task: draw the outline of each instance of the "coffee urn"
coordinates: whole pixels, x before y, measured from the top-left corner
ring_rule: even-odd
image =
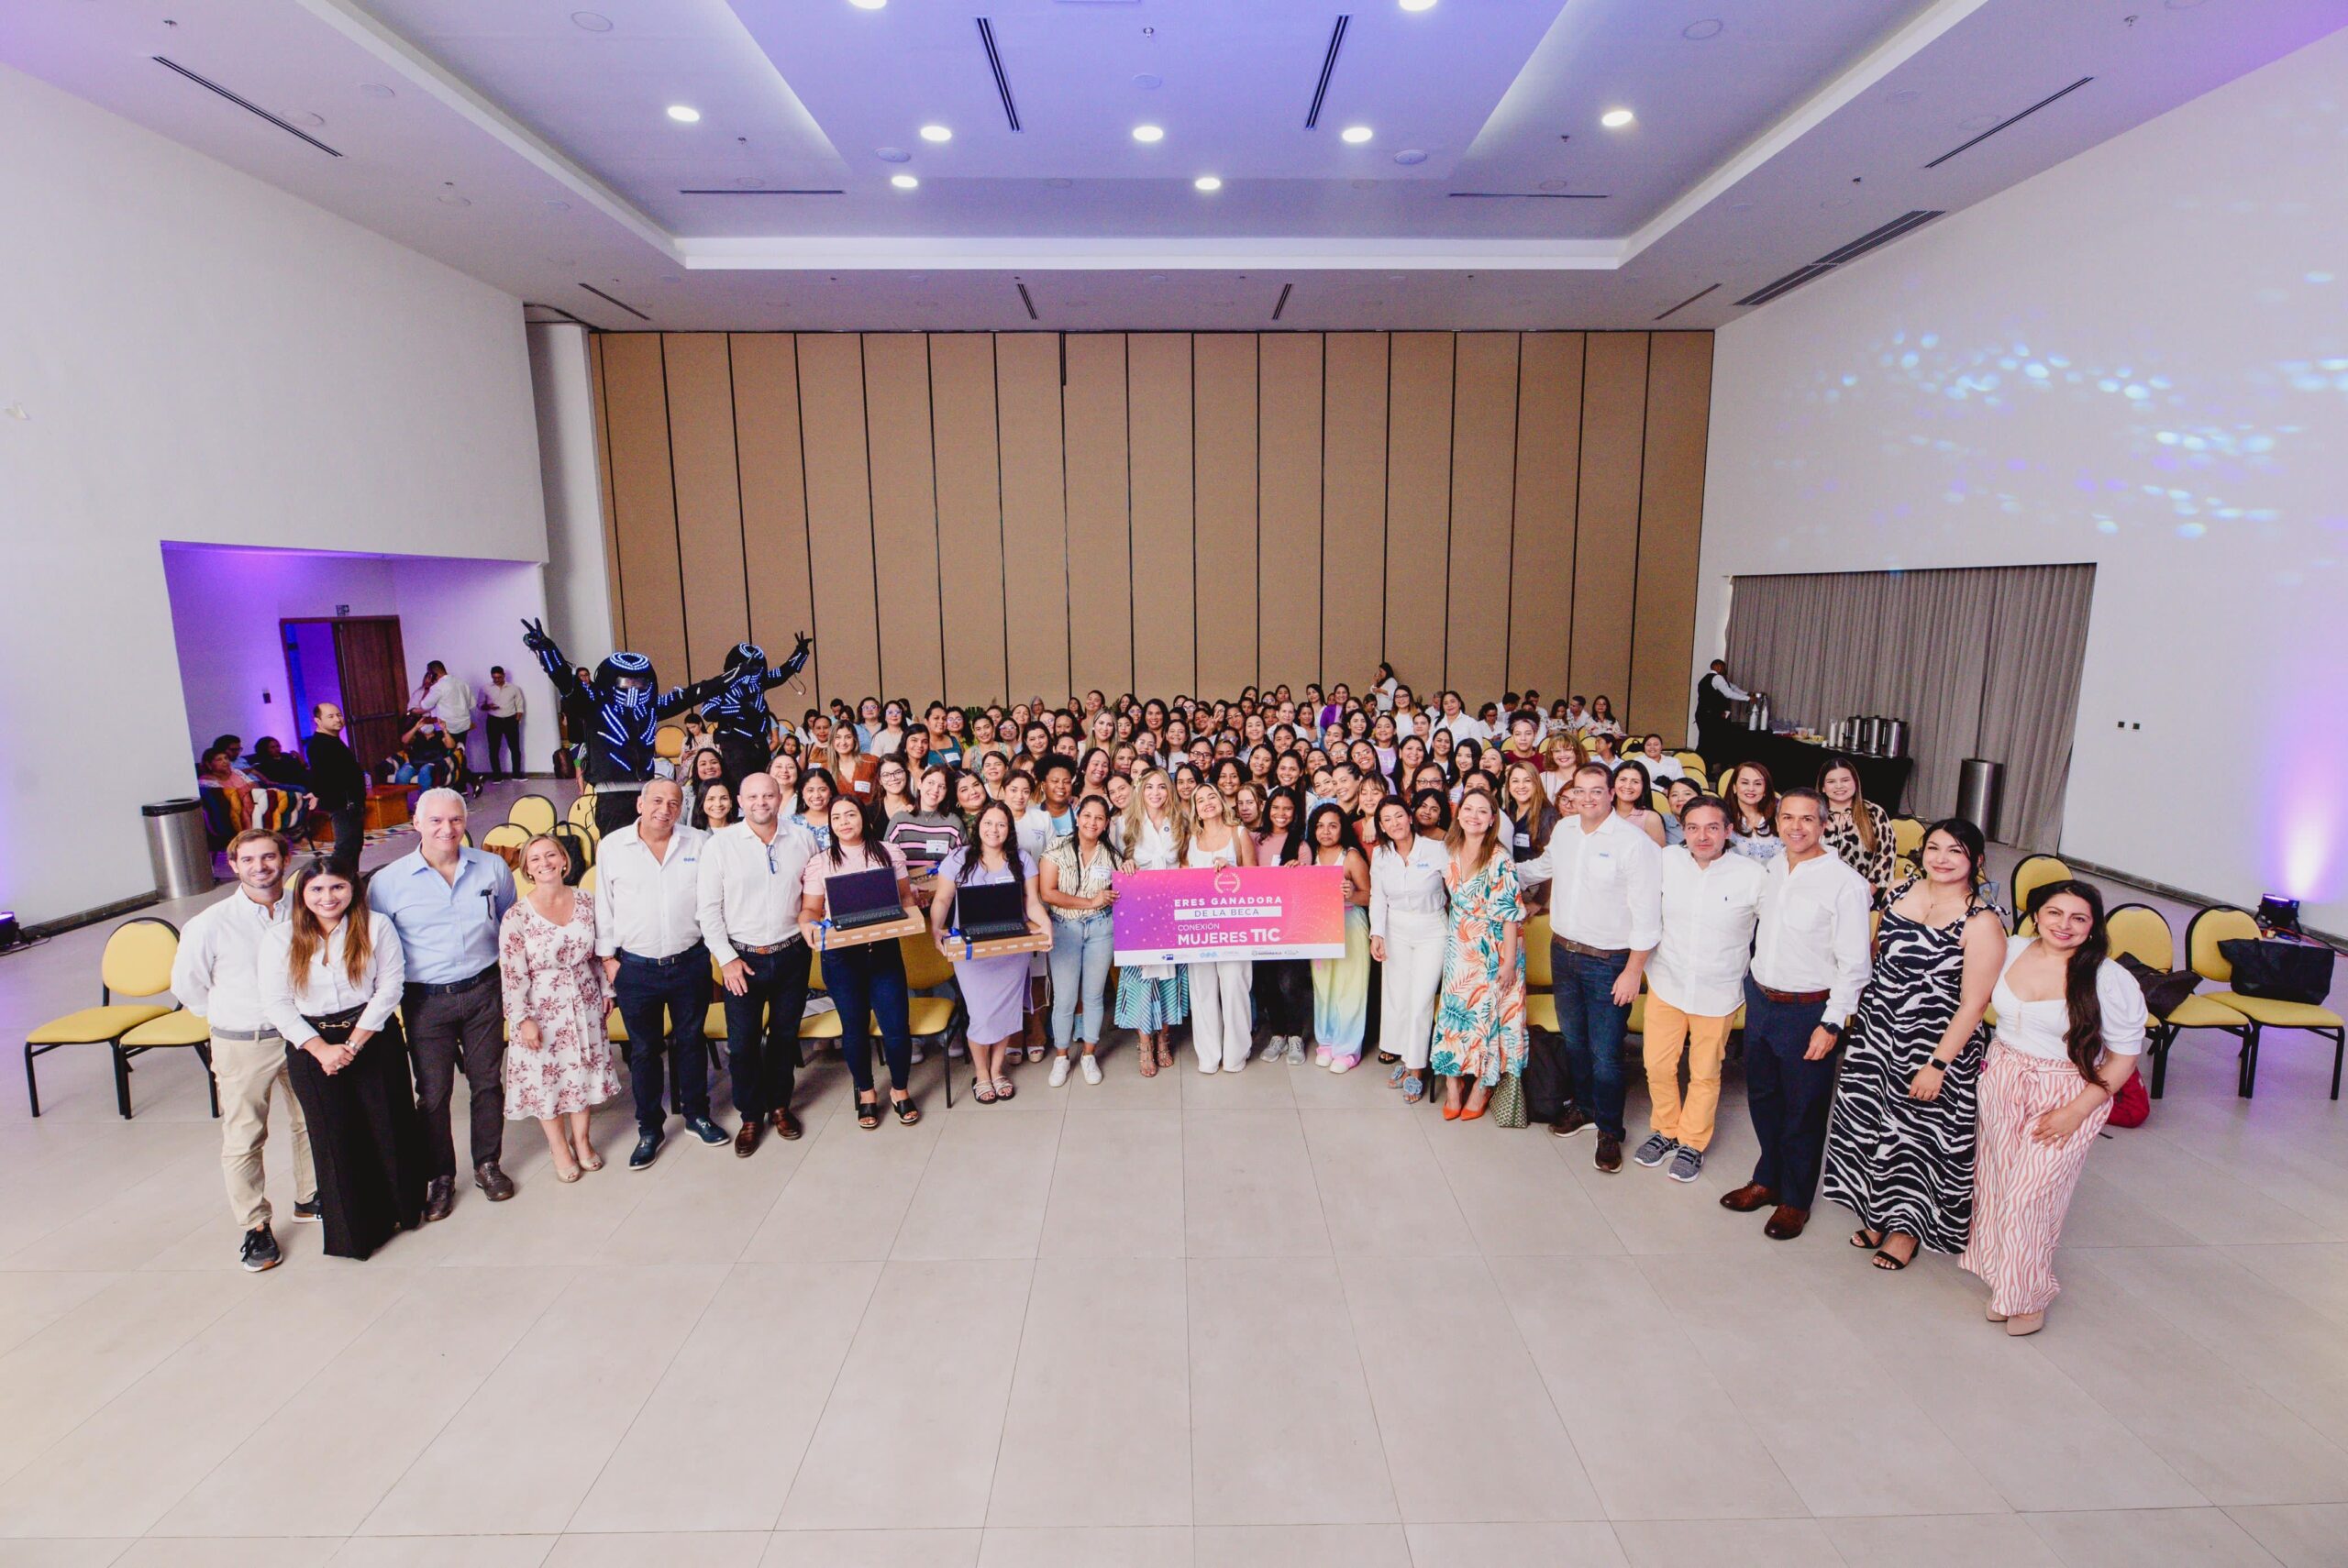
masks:
[[[1755,691],[1747,704],[1746,725],[1750,731],[1767,733],[1771,730],[1770,696],[1765,691]]]
[[[1883,755],[1891,757],[1899,757],[1907,755],[1908,734],[1908,723],[1901,719],[1887,720]]]

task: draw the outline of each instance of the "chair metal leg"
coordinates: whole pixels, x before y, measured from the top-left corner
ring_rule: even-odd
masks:
[[[2254,1095],[2261,1028],[2254,1022],[2244,1030],[2238,1092],[2239,1097],[2247,1099]]]
[[[212,1071],[212,1055],[208,1045],[198,1045],[195,1050],[204,1067],[211,1116],[216,1121],[221,1117],[221,1110],[218,1098],[216,1075]]]
[[[30,1116],[37,1120],[41,1114],[34,1061],[37,1052],[28,1041],[23,1049]]]
[[[2332,1032],[2335,1043],[2335,1061],[2330,1098],[2336,1102],[2340,1098],[2342,1082],[2343,1060],[2348,1058],[2348,1028]]]
[[[130,1064],[119,1042],[109,1043],[110,1055],[112,1058],[119,1114],[125,1121],[132,1118],[129,1081]]]
[[[2163,1095],[2169,1051],[2177,1032],[2175,1025],[2158,1024],[2153,1030],[2149,1043],[2153,1052],[2153,1070],[2149,1082],[2149,1099],[2159,1099]]]

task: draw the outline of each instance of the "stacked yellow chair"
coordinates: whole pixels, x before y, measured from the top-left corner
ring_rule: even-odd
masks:
[[[130,1059],[150,1050],[172,1047],[194,1049],[205,1062],[214,1116],[219,1115],[216,1093],[209,1075],[209,1040],[203,1018],[173,1005],[168,992],[179,939],[176,927],[161,918],[142,917],[127,922],[109,934],[101,956],[100,1004],[47,1021],[28,1033],[24,1053],[29,1110],[34,1118],[41,1114],[35,1066],[38,1057],[72,1044],[105,1044],[111,1055],[119,1115],[131,1119]],[[117,996],[142,999],[118,1002]]]

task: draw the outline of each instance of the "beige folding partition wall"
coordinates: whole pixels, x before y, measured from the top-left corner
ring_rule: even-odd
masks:
[[[780,653],[803,628],[818,638],[813,686],[823,698],[881,694],[969,702],[1082,692],[1230,695],[1245,684],[1368,682],[1382,658],[1422,692],[1454,686],[1476,702],[1512,688],[1610,695],[1633,722],[1678,739],[1689,677],[1711,348],[1707,333],[605,334],[594,343],[608,536],[623,641],[654,657],[665,681],[704,676],[745,635]]]

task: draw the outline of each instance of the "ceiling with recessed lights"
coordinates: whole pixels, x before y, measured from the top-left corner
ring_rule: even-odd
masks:
[[[1854,254],[1855,241],[1922,227],[2348,22],[2331,0],[50,0],[0,6],[0,59],[542,306],[609,328],[1713,327]]]

